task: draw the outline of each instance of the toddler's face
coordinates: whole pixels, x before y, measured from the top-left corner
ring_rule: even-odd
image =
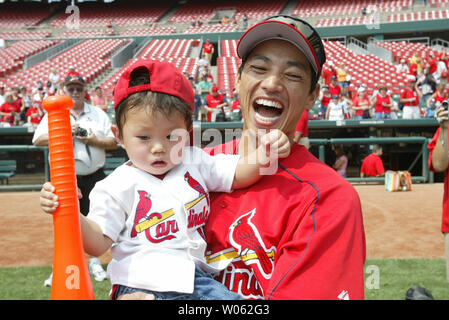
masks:
[[[185,122],[181,114],[175,113],[167,117],[159,112],[155,112],[151,115],[141,108],[136,108],[129,111],[126,116],[126,121],[123,126],[123,130],[119,134],[116,128],[113,129],[115,135],[121,145],[125,148],[129,158],[132,162],[134,166],[151,174],[156,175],[164,174],[180,163],[184,147],[188,138],[188,134]]]

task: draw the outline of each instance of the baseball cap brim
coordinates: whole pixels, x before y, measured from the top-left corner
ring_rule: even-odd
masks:
[[[325,60],[324,48],[320,37],[312,27],[301,20],[288,17],[281,16],[271,18],[274,20],[265,20],[253,26],[245,32],[238,43],[237,52],[240,58],[244,58],[259,44],[265,41],[273,39],[278,39],[288,41],[297,47],[306,57],[312,66],[316,74],[320,73]]]
[[[85,82],[83,78],[79,76],[69,76],[65,78],[65,80],[64,85],[66,86],[72,84],[78,84],[84,86],[85,84]]]

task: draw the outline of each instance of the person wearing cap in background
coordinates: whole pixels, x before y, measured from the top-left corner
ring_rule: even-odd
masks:
[[[204,252],[206,245],[201,228],[206,222],[210,209],[209,191],[229,192],[233,189],[245,188],[261,177],[261,168],[265,160],[264,156],[252,162],[238,155],[221,155],[212,157],[197,147],[186,147],[186,141],[192,128],[193,91],[186,77],[172,64],[153,60],[139,60],[124,71],[114,89],[114,100],[117,123],[112,127],[115,137],[126,150],[129,161],[114,170],[107,178],[96,185],[91,194],[91,205],[88,217],[80,216],[83,243],[88,252],[102,254],[113,245],[111,252],[113,258],[108,268],[112,286],[111,299],[146,299],[152,296],[161,300],[184,299],[207,300],[214,299],[240,300],[241,296],[228,290],[224,285],[214,280],[207,272],[216,272],[222,269],[221,265],[211,266],[206,263]],[[290,145],[287,136],[278,130],[261,137],[267,144],[262,143],[260,149],[265,153],[266,147],[279,146],[276,156],[283,157],[289,155]],[[49,214],[54,212],[51,202],[41,207]],[[46,198],[41,198],[41,203],[46,202]]]
[[[330,94],[331,96],[336,95],[340,96],[342,91],[342,89],[340,85],[339,86],[337,78],[336,76],[332,76],[331,79],[331,83],[329,84],[329,88]]]
[[[216,278],[232,290],[241,294],[247,299],[364,299],[365,238],[360,200],[353,186],[333,169],[313,156],[304,146],[293,143],[295,128],[302,114],[313,107],[320,90],[318,82],[325,59],[325,53],[322,41],[317,32],[305,21],[285,15],[276,15],[254,25],[245,32],[238,43],[237,52],[242,61],[236,80],[243,117],[243,132],[252,132],[256,137],[270,130],[280,129],[292,140],[291,154],[279,162],[275,174],[265,176],[253,186],[227,194],[211,194],[211,212],[204,232],[208,243],[208,262],[229,265]],[[258,147],[259,139],[233,140],[208,150],[211,154],[232,153],[244,155]]]
[[[214,52],[214,46],[210,41],[209,39],[206,39],[206,41],[203,45],[203,49],[202,53],[204,54],[206,59],[208,59],[209,63],[209,65],[211,64],[212,56]]]
[[[421,90],[417,87],[416,78],[414,77],[410,77],[407,79],[408,85],[401,90],[400,95],[400,101],[403,105],[403,112],[402,119],[421,119],[420,101],[421,97],[422,99],[422,94]]]
[[[353,118],[357,120],[361,120],[370,117],[369,112],[369,108],[370,110],[371,103],[366,93],[366,88],[362,86],[357,89],[357,96],[355,96],[352,100],[352,109],[354,113]]]
[[[340,97],[337,95],[332,95],[331,99],[327,108],[325,116],[325,120],[336,121],[340,121],[345,119],[345,110],[344,103],[345,103],[342,99],[340,102]]]
[[[79,76],[69,76],[65,78],[65,94],[72,98],[74,105],[70,112],[70,118],[74,143],[75,168],[77,181],[77,185],[81,192],[83,198],[79,199],[80,211],[83,215],[87,215],[89,208],[89,195],[96,182],[105,178],[106,176],[103,170],[106,155],[104,150],[112,150],[118,147],[111,129],[111,123],[106,113],[99,108],[90,105],[85,102],[86,85],[84,79]],[[33,136],[32,143],[37,146],[48,146],[48,115],[45,114],[35,131]],[[90,270],[97,281],[101,281],[106,278],[106,274],[101,265],[98,258],[92,257],[89,264]],[[51,286],[51,277],[45,281],[45,285]]]
[[[77,72],[75,66],[74,67],[73,65],[69,67],[69,70],[67,74],[66,73],[66,77],[71,76],[80,76],[79,72]]]
[[[217,114],[221,113],[225,114],[224,107],[228,107],[228,102],[226,98],[223,94],[219,93],[218,88],[217,86],[213,86],[210,91],[210,94],[205,97],[204,102],[204,106],[205,108],[208,112],[208,118],[207,118],[209,122],[215,122]]]

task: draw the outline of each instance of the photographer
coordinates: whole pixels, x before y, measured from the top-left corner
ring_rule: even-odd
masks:
[[[74,102],[74,106],[70,111],[70,115],[74,147],[75,167],[78,187],[81,191],[82,197],[79,201],[81,213],[85,215],[89,212],[89,195],[96,182],[106,178],[103,168],[105,161],[105,150],[117,149],[117,144],[110,128],[111,124],[107,114],[99,108],[87,104],[84,100],[86,92],[85,82],[83,78],[75,75],[65,77],[64,88],[65,94],[71,97]],[[32,142],[37,146],[48,146],[48,116],[46,114],[41,121],[34,134]],[[106,277],[106,273],[102,268],[97,258],[92,258],[89,266],[97,281],[103,281]],[[51,285],[51,278],[44,284]]]
[[[435,172],[444,172],[444,188],[442,218],[441,231],[444,237],[444,241],[446,260],[446,275],[448,283],[449,281],[449,187],[448,172],[449,161],[448,138],[448,125],[449,121],[448,114],[448,101],[446,100],[441,103],[441,106],[436,108],[436,116],[439,122],[439,126],[432,140],[428,145],[429,153],[428,163],[431,170]]]

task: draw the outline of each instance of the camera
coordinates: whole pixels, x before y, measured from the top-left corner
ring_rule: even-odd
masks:
[[[446,110],[448,110],[448,101],[446,100],[444,100],[441,104],[442,107]]]
[[[86,137],[87,137],[88,133],[89,132],[85,129],[81,127],[78,127],[77,131],[75,132],[75,136]]]

